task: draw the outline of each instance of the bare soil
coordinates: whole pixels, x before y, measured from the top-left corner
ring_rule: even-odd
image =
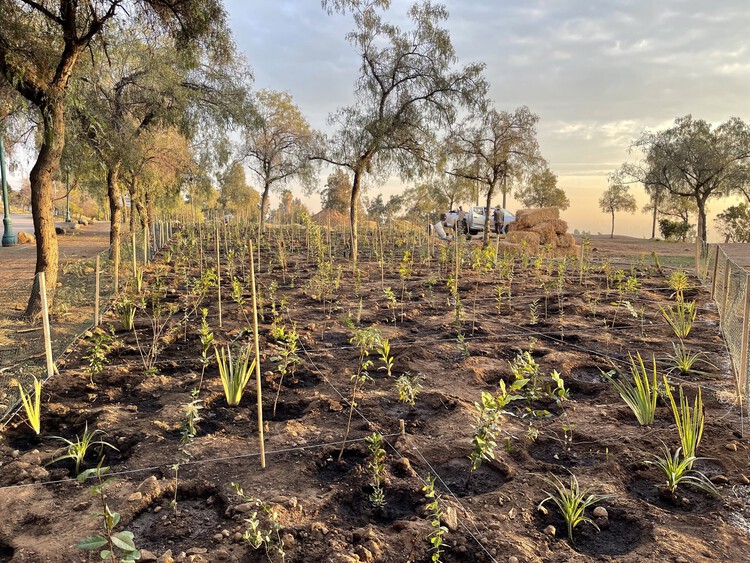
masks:
[[[671,378],[691,396],[702,386],[706,423],[697,466],[719,486],[720,498],[683,485],[674,499],[659,492],[663,479],[647,461],[666,444],[673,449],[680,444],[670,410],[661,399],[653,425],[642,427],[601,373],[616,367],[627,372],[628,353],[657,358],[660,373],[667,371],[676,338],[658,309],[674,302],[674,295],[648,254],[655,249],[663,264],[692,257],[691,245],[592,237],[595,261],[582,279],[575,259],[568,262],[563,290],[545,296],[559,263],[516,258],[511,300],[497,301],[498,272],[474,273],[467,258],[459,282],[465,350],[458,341],[454,307],[445,281],[453,265],[418,259],[403,284],[397,267],[409,242],[396,238],[383,273],[363,240],[360,276],[352,275],[338,245],[331,251],[343,269],[333,299],[321,304],[322,285],[303,238],[285,241],[286,272],[272,238],[258,275],[265,308],[260,325],[266,469],[260,469],[256,399],[252,380],[239,407],[226,406],[215,360],[207,368],[200,397],[205,407],[185,463],[180,441],[185,406],[201,375],[198,315],[181,324],[188,293],[186,281],[199,275],[194,265],[185,277],[174,256],[152,266],[146,276],[147,288],[166,283],[163,303],[177,306],[157,361],[158,373],[145,373],[139,348],[149,338],[150,320],[139,312],[135,332],[125,330],[113,315],[108,318],[118,339],[102,372],[92,377],[85,368],[90,339],[71,352],[43,392],[42,434],[37,438],[18,417],[0,437],[0,561],[97,561],[99,555],[77,551],[75,543],[98,530],[100,505],[89,490],[93,483],[78,484],[69,461],[51,462],[62,443],[55,436],[72,439],[86,427],[100,429],[117,450],[103,450],[115,480],[106,487],[108,505],[122,515],[117,529],[132,530],[146,560],[205,561],[280,561],[278,553],[255,549],[241,538],[256,510],[262,527],[269,525],[265,514],[233,492],[233,481],[277,515],[286,561],[429,562],[431,527],[422,490],[427,475],[436,476],[447,530],[441,561],[709,561],[747,561],[750,553],[748,453],[728,358],[709,294],[694,281],[685,298],[698,302],[698,320],[684,343],[691,351],[705,353],[704,372]],[[510,363],[520,351],[529,351],[541,369],[538,397],[512,402],[503,420],[494,459],[470,472],[473,426],[482,392],[497,393],[500,382],[513,382]],[[360,394],[341,462],[337,460],[347,421],[351,379],[360,361],[346,317],[358,327],[376,326],[391,342],[395,374],[423,374],[423,387],[413,408],[399,401],[393,378],[386,375],[376,353],[371,354],[373,379]],[[563,522],[549,502],[547,514],[537,508],[548,488],[540,476],[557,476],[566,482],[572,472],[584,486],[610,497],[599,503],[609,513],[597,529],[584,522],[568,541]],[[215,288],[203,302],[217,344],[246,343],[250,296],[245,289],[243,309],[229,298],[228,258],[224,253],[222,323],[220,327]],[[279,345],[271,335],[272,303],[288,329],[295,325],[300,336],[299,367],[279,382]],[[371,503],[370,457],[363,438],[375,431],[386,437],[385,507],[376,510]],[[627,296],[636,318],[607,284],[605,273],[619,270],[640,280],[637,294]],[[545,391],[551,370],[560,372],[571,397],[558,405]],[[382,287],[391,287],[399,301],[395,310],[388,308]],[[235,276],[243,277],[241,246],[234,258]],[[84,468],[96,466],[96,452],[85,457]],[[281,384],[279,406],[272,414],[274,396]],[[173,464],[182,458],[177,481]]]

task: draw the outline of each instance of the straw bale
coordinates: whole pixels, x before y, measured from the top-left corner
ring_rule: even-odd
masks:
[[[541,223],[548,222],[559,218],[559,209],[555,207],[548,207],[546,208],[522,209],[517,211],[515,224],[517,224],[518,230],[522,230],[530,228]]]
[[[567,222],[561,219],[555,219],[550,222],[554,228],[556,233],[559,235],[564,234],[568,232],[568,226]]]
[[[530,232],[539,234],[540,243],[544,245],[549,244],[556,246],[558,242],[557,234],[556,234],[554,226],[549,222],[543,222],[533,226],[530,230]]]
[[[576,245],[575,239],[573,235],[569,233],[557,234],[558,241],[557,246],[564,248],[570,248]]]
[[[515,244],[521,244],[525,241],[528,247],[538,247],[540,243],[540,236],[538,233],[529,231],[515,231],[507,234],[506,239],[507,242]]]

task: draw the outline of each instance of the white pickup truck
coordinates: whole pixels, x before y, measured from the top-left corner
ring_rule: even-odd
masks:
[[[486,207],[482,206],[473,206],[466,211],[462,222],[459,227],[461,233],[474,235],[484,231]],[[490,229],[494,232],[506,233],[509,224],[515,220],[515,216],[511,213],[503,208],[499,208],[503,220],[499,230],[495,226],[495,207],[490,207]],[[458,218],[459,212],[452,210],[442,215],[442,220],[445,227],[455,229]]]

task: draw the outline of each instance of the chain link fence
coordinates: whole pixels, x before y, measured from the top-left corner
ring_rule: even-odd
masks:
[[[720,316],[721,328],[731,359],[735,375],[738,393],[750,412],[750,382],[747,373],[750,360],[748,345],[748,334],[750,327],[750,296],[748,292],[750,285],[748,269],[741,264],[750,260],[750,250],[748,246],[708,244],[702,248],[697,267],[697,272],[703,283],[710,287],[712,298],[716,304]]]
[[[66,261],[60,265],[53,303],[49,311],[50,337],[53,361],[57,362],[74,342],[97,324],[96,313],[97,305],[100,318],[110,304],[115,293],[115,268],[113,252],[111,247],[92,258]],[[35,277],[0,284],[0,394],[0,421],[6,421],[19,403],[18,383],[28,391],[32,389],[34,377],[41,380],[47,379],[44,332],[41,319],[31,320],[23,316]],[[139,268],[171,239],[172,225],[157,223],[144,243],[144,231],[134,236],[124,232],[120,245],[120,260],[117,279],[120,288],[132,281],[135,263]]]

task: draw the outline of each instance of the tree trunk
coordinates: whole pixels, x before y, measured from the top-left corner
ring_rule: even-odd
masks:
[[[118,161],[109,166],[107,170],[107,184],[110,213],[110,255],[114,264],[120,264],[120,248],[122,213],[122,207],[119,180],[119,174],[122,163]]]
[[[265,183],[261,199],[260,227],[260,232],[263,233],[265,226],[265,211],[268,200],[268,197],[270,188],[270,184]]]
[[[700,240],[704,243],[707,239],[706,216],[705,206],[705,199],[697,199],[698,212],[697,223],[697,234]]]
[[[615,222],[615,214],[614,209],[611,213],[611,233],[610,238],[613,238],[614,234]]]
[[[656,228],[657,220],[658,206],[656,202],[654,202],[654,206],[652,220],[652,227],[651,240],[655,240],[656,236]]]
[[[489,186],[486,200],[485,217],[484,224],[483,247],[486,248],[489,244],[489,233],[490,213],[491,201],[494,191],[494,184]],[[503,198],[505,195],[503,192]]]
[[[352,188],[350,202],[350,221],[351,231],[350,235],[351,251],[351,257],[353,269],[355,271],[357,267],[358,247],[357,231],[358,223],[358,208],[357,204],[359,196],[360,186],[361,181],[362,167],[355,169],[352,185]]]
[[[52,210],[53,198],[53,178],[58,169],[64,146],[64,119],[62,98],[60,97],[40,108],[43,121],[42,142],[37,160],[30,173],[32,215],[35,231],[37,256],[35,273],[45,272],[48,306],[52,306],[58,275],[58,244]],[[36,276],[24,315],[33,318],[41,314],[41,295],[37,277]]]

